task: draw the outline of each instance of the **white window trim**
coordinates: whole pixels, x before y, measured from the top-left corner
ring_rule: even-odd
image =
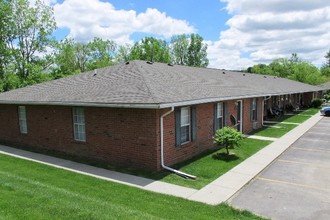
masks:
[[[217,118],[220,119],[218,118],[223,118],[223,102],[219,102],[218,104],[217,102]],[[221,114],[220,116],[219,111],[221,108]]]
[[[182,112],[183,109],[187,109],[188,115],[188,122],[190,123],[182,124],[182,122],[181,124],[182,120],[180,121],[180,130],[183,126],[184,127],[188,126],[189,130],[188,128],[188,140],[184,142],[181,142],[181,145],[187,144],[187,143],[191,142],[191,111],[190,107],[181,107],[181,113],[180,111],[181,116],[181,120],[182,118],[182,114],[183,110]],[[182,137],[181,135],[180,139]],[[181,134],[182,136],[182,133]]]
[[[85,122],[85,116],[84,109],[79,107],[74,107],[73,110],[73,122],[74,138],[76,141],[85,142],[86,142]],[[83,121],[79,121],[79,118],[83,117]],[[77,125],[78,129],[77,131],[76,127]],[[78,131],[80,130],[81,127],[82,131]],[[76,118],[78,119],[76,122]],[[82,114],[79,114],[80,113]]]
[[[20,133],[23,134],[27,134],[28,132],[27,126],[26,111],[26,107],[24,106],[18,106],[18,113],[19,123]]]
[[[252,103],[252,113],[251,111],[252,117],[252,121],[256,121],[258,120],[257,116],[258,117],[256,113],[253,113],[257,111],[257,99],[255,98],[253,98]],[[256,118],[253,117],[256,116]]]

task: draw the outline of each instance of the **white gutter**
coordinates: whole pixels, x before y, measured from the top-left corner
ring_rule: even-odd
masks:
[[[272,96],[268,96],[268,99],[266,96],[263,100],[262,107],[262,126],[264,126],[264,105],[265,103],[264,102],[270,99]]]
[[[270,96],[291,94],[311,92],[316,92],[314,91],[298,91],[294,92],[286,93],[288,92],[276,93],[272,93],[249,95],[238,95],[234,96],[218,97],[204,98],[191,100],[174,102],[162,103],[109,103],[97,102],[63,101],[22,101],[4,100],[0,100],[0,104],[7,104],[28,105],[46,105],[65,106],[69,106],[92,107],[99,107],[122,108],[127,108],[150,109],[161,109],[175,107],[180,106],[201,104],[205,103],[225,101],[232,100],[237,100],[249,98],[254,98]],[[319,91],[321,90],[316,90]]]
[[[164,130],[163,121],[164,117],[165,117],[174,111],[174,107],[172,106],[170,111],[167,112],[162,115],[161,114],[160,121],[160,126],[161,144],[161,164],[162,168],[163,168],[170,171],[175,173],[186,178],[196,179],[198,177],[179,171],[169,167],[164,164]]]

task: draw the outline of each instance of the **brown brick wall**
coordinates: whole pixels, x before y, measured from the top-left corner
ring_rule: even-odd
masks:
[[[190,158],[206,150],[214,147],[213,140],[212,138],[214,134],[213,127],[214,103],[209,103],[205,104],[196,105],[197,130],[197,134],[195,142],[190,142],[179,147],[175,147],[175,117],[174,112],[164,118],[164,152],[165,158],[164,160],[166,165],[172,165]],[[243,132],[248,133],[252,131],[252,123],[250,117],[250,107],[251,99],[242,99],[243,111]],[[231,101],[225,101],[228,110],[227,125],[231,127],[231,123],[229,117],[230,114],[237,115],[237,111],[235,105],[236,100]],[[258,127],[261,127],[262,109],[262,98],[258,98]],[[165,110],[161,110],[159,114],[162,114],[169,110],[169,109]],[[160,139],[159,144],[160,146]]]
[[[308,92],[310,93],[304,93],[303,96],[303,103],[305,106],[309,106],[311,103],[313,99],[313,92]],[[314,95],[314,98],[318,97],[316,96],[318,95]]]
[[[23,147],[25,146],[32,147],[38,150],[44,150],[55,151],[107,163],[111,165],[133,167],[150,170],[154,170],[158,168],[157,150],[155,146],[157,146],[157,117],[156,110],[128,109],[92,108],[85,108],[86,132],[86,142],[82,142],[74,141],[73,133],[72,114],[72,107],[40,106],[26,106],[28,134],[20,134],[18,122],[17,109],[17,105],[0,105],[0,142],[7,143]]]

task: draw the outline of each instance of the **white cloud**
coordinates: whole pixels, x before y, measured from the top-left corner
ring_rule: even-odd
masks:
[[[228,29],[221,32],[219,40],[215,42],[209,42],[209,47],[208,52],[210,60],[210,66],[231,69],[241,69],[257,63],[268,63],[275,58],[284,57],[290,57],[293,52],[298,53],[298,56],[317,65],[321,65],[324,61],[324,55],[330,48],[330,34],[328,30],[330,29],[330,2],[323,0],[294,0],[290,1],[284,0],[269,0],[265,1],[247,0],[220,0],[227,3],[226,10],[233,16],[227,21]]]
[[[110,39],[122,44],[132,42],[131,35],[136,32],[151,34],[167,38],[173,35],[185,33],[191,33],[195,31],[194,27],[186,21],[172,18],[161,12],[156,9],[148,8],[145,12],[137,14],[134,10],[116,10],[113,5],[108,2],[102,2],[99,0],[84,0],[83,2],[79,0],[67,0],[60,4],[59,3],[54,6],[55,17],[59,28],[68,28],[70,31],[69,36],[79,41],[86,41],[91,39],[94,37],[100,37],[104,39]]]

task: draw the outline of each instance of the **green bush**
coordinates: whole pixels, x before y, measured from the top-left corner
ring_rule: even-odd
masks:
[[[239,146],[240,141],[244,138],[243,134],[235,129],[230,127],[225,127],[221,129],[219,129],[217,130],[214,137],[214,143],[218,145],[219,146],[223,146],[226,148],[227,154],[228,156],[229,154],[229,149],[233,149],[234,147]]]
[[[328,101],[329,99],[330,101],[330,94],[326,94],[322,97]]]
[[[314,99],[311,104],[311,107],[314,108],[318,108],[322,105],[323,101],[321,99],[317,98],[318,99]]]

